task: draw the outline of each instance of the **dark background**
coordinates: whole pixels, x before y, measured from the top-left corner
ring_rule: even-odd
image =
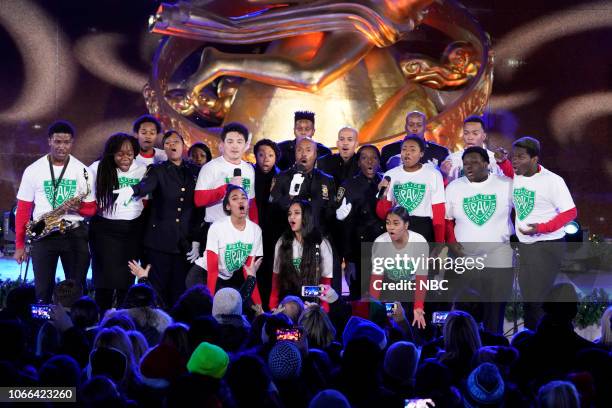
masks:
[[[147,111],[140,90],[148,78],[151,59],[159,38],[147,33],[147,20],[160,3],[155,1],[3,0],[0,9],[0,165],[0,210],[7,210],[13,205],[22,173],[25,167],[47,151],[46,127],[56,118],[68,119],[76,125],[77,137],[73,154],[87,165],[95,160],[108,136],[116,131],[129,131],[132,120]],[[564,177],[578,206],[580,222],[593,232],[610,236],[612,229],[608,220],[612,215],[612,158],[610,146],[612,113],[612,51],[612,2],[484,0],[467,0],[463,2],[490,35],[496,55],[493,94],[487,114],[490,138],[495,142],[506,145],[520,136],[529,135],[539,138],[543,146],[542,165]]]

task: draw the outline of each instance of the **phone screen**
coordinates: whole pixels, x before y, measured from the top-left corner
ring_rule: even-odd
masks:
[[[385,306],[387,315],[392,315],[395,310],[396,306],[395,303],[385,303]]]
[[[447,317],[449,313],[448,311],[443,311],[445,312],[434,312],[432,315],[432,322],[433,324],[442,325],[444,324]]]
[[[51,305],[37,304],[32,304],[31,307],[31,315],[33,319],[50,320],[51,318],[50,313],[51,309]]]
[[[299,329],[297,328],[288,329],[284,329],[280,328],[282,329],[277,329],[276,333],[276,337],[277,341],[299,341],[301,337],[301,333]]]
[[[319,297],[321,294],[321,288],[318,286],[302,286],[302,296],[305,297]]]

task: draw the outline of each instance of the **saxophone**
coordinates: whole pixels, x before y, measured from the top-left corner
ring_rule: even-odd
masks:
[[[88,180],[88,173],[86,168],[83,169],[87,188],[86,192],[77,195],[66,201],[56,208],[42,215],[39,219],[29,221],[26,227],[26,242],[30,244],[48,236],[53,233],[57,232],[64,234],[71,226],[73,222],[62,218],[63,215],[67,214],[70,207],[81,202],[91,192]]]

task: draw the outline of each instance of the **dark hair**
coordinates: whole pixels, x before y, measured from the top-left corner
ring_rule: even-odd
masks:
[[[98,207],[102,212],[109,211],[114,211],[114,206],[116,198],[112,191],[119,188],[119,184],[114,156],[121,148],[125,142],[130,142],[134,151],[134,158],[138,155],[140,148],[138,141],[135,137],[124,133],[116,133],[109,137],[105,145],[101,160],[100,160],[96,177],[96,202]]]
[[[223,210],[226,215],[231,215],[231,211],[226,208],[229,203],[229,198],[232,191],[236,190],[240,190],[244,193],[248,201],[248,195],[244,188],[235,185],[229,184],[226,190],[226,193],[224,197],[222,202]]]
[[[194,320],[199,316],[206,315],[210,315],[212,312],[212,304],[213,300],[208,289],[208,287],[202,284],[198,284],[185,291],[174,305],[170,313],[175,322],[182,322],[191,325]]]
[[[425,142],[416,134],[411,134],[404,137],[404,138],[402,142],[402,147],[405,142],[409,141],[413,141],[417,143],[421,151],[424,152],[426,148]]]
[[[48,137],[50,138],[56,133],[61,133],[70,134],[74,138],[75,132],[74,127],[70,122],[62,120],[58,120],[52,124],[48,129]]]
[[[401,218],[404,223],[409,223],[410,219],[410,217],[409,213],[407,209],[399,205],[397,205],[388,210],[386,215],[385,220],[389,215],[394,214]]]
[[[129,288],[124,301],[122,308],[125,309],[143,307],[150,307],[155,308],[157,303],[155,293],[153,289],[149,286],[145,284],[134,284]]]
[[[145,114],[136,119],[136,120],[133,125],[133,131],[136,135],[137,134],[139,130],[141,125],[144,123],[152,123],[155,125],[157,133],[161,133],[162,129],[160,122],[153,116],[148,114]]]
[[[98,324],[99,320],[99,310],[98,306],[94,300],[87,296],[83,296],[74,303],[71,308],[70,314],[73,324],[78,328],[83,329]]]
[[[294,112],[294,123],[300,120],[308,120],[312,122],[314,125],[315,121],[315,113],[308,111],[298,111]]]
[[[468,117],[464,120],[464,124],[469,123],[477,123],[481,124],[481,126],[484,132],[486,130],[485,123],[482,117],[474,115]]]
[[[253,406],[254,401],[263,402],[268,398],[268,392],[271,381],[270,375],[265,364],[259,356],[251,354],[241,354],[230,365],[227,371],[226,380],[235,399],[239,407]]]
[[[168,130],[163,134],[162,139],[162,145],[165,143],[166,139],[175,134],[180,138],[183,144],[185,143],[183,138],[181,134],[177,131],[172,129],[170,130]]]
[[[276,160],[278,161],[281,155],[280,149],[278,147],[277,143],[269,139],[260,139],[255,145],[253,151],[254,154],[257,155],[258,151],[261,146],[267,146],[273,149],[276,156]]]
[[[366,149],[370,149],[374,150],[379,160],[381,159],[381,155],[379,149],[374,145],[370,144],[366,144],[364,145],[363,145],[358,149],[357,154],[358,159],[360,159],[361,152],[365,150]]]
[[[464,150],[463,154],[462,155],[462,159],[464,159],[466,155],[473,153],[479,154],[486,163],[490,163],[490,161],[489,156],[487,152],[483,147],[475,146],[471,146]]]
[[[302,213],[302,220],[301,233],[303,241],[302,259],[299,272],[293,265],[293,241],[295,237],[294,233],[288,228],[281,237],[281,244],[279,250],[279,271],[280,293],[282,296],[297,292],[302,285],[318,285],[320,278],[320,267],[321,263],[320,250],[320,246],[322,242],[322,236],[315,222],[313,214],[312,206],[309,202],[302,200],[293,200],[289,207],[295,204],[300,206]]]
[[[249,134],[249,130],[243,124],[236,122],[231,122],[223,127],[220,135],[220,139],[225,142],[226,135],[231,132],[236,132],[240,134],[244,137],[245,143],[248,142]]]
[[[55,300],[63,306],[66,307],[71,307],[83,294],[83,289],[81,284],[72,279],[67,279],[60,282],[54,287],[53,293]]]
[[[540,156],[541,149],[539,141],[532,137],[527,136],[520,138],[513,143],[513,148],[524,148],[530,157]]]
[[[208,163],[212,158],[212,154],[210,149],[205,143],[199,142],[195,142],[197,143],[192,144],[190,148],[188,150],[188,156],[190,156],[193,150],[197,148],[201,150],[205,153],[206,157],[206,162]]]

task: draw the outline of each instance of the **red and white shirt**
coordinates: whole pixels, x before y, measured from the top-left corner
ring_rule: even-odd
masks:
[[[408,240],[404,247],[399,249],[395,247],[389,234],[386,232],[377,237],[374,242],[372,249],[372,275],[380,276],[385,275],[392,280],[414,280],[417,275],[423,276],[427,276],[428,272],[427,258],[429,255],[429,245],[422,234],[408,230]],[[408,268],[399,269],[395,266],[391,268],[384,268],[384,262],[379,260],[391,259],[395,261],[397,255],[403,258],[405,254],[410,261],[410,265],[404,265]]]
[[[50,172],[48,157],[46,154],[25,169],[17,195],[18,200],[34,203],[33,218],[36,220],[46,213],[56,208],[68,200],[89,190],[89,194],[81,201],[94,202],[93,187],[95,179],[84,164],[73,156],[69,155],[69,162],[62,178],[55,189],[53,183],[53,178]],[[76,212],[71,212],[60,217],[66,220],[71,221],[80,221],[84,218]],[[64,166],[54,166],[53,169],[54,177],[57,182]],[[54,193],[56,205],[52,206]]]
[[[527,229],[529,224],[538,224],[548,222],[559,214],[575,208],[574,202],[567,186],[563,178],[539,165],[539,171],[530,177],[515,175],[513,182],[513,201],[515,209],[515,216],[516,234],[521,242],[529,243],[559,239],[565,237],[564,225],[551,233],[540,233],[533,235],[525,235],[520,232],[520,228]]]
[[[144,155],[141,151],[135,158],[135,162],[145,167],[151,164],[156,164],[167,160],[167,156],[164,150],[158,148],[154,148],[154,152],[152,154]]]
[[[321,278],[333,278],[333,254],[331,246],[327,239],[323,239],[320,245],[321,273]],[[292,262],[297,271],[300,271],[300,269],[302,258],[303,246],[295,237],[292,243]],[[277,242],[275,247],[273,272],[276,274],[280,274],[280,259],[279,254],[281,243],[281,238]]]
[[[143,200],[134,198],[126,205],[115,205],[115,209],[111,212],[107,211],[99,215],[110,220],[132,220],[138,218],[141,214],[144,208]],[[146,167],[134,161],[128,170],[125,173],[118,168],[116,169],[119,183],[119,188],[136,185],[140,182],[146,172]],[[94,197],[96,193],[96,180],[99,163],[99,161],[95,161],[89,168],[93,178],[92,189]]]
[[[384,176],[389,176],[391,180],[387,189],[387,199],[394,205],[398,204],[407,209],[411,216],[428,217],[433,218],[432,204],[433,205],[445,202],[444,189],[444,185],[441,173],[433,165],[423,165],[420,169],[414,172],[407,172],[401,166],[392,169],[386,172]]]

